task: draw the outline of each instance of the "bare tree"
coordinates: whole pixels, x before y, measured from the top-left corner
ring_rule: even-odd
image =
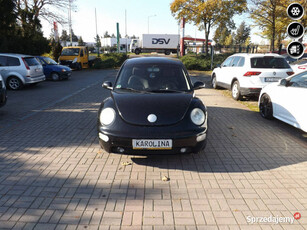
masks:
[[[72,9],[75,10],[76,8],[75,4],[74,4],[76,0],[17,0],[16,4],[18,12],[30,12],[32,16],[34,21],[36,21],[39,19],[43,19],[51,23],[51,22],[55,21],[61,24],[66,24],[67,22],[67,12],[69,9],[69,5],[71,5]]]

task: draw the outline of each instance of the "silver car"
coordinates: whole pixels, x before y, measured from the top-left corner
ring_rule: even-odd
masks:
[[[24,85],[31,84],[36,84],[45,80],[45,76],[43,72],[43,68],[41,64],[37,60],[35,57],[27,55],[17,54],[12,54],[0,53],[0,73],[2,76],[6,85],[9,89],[16,90],[21,89]]]

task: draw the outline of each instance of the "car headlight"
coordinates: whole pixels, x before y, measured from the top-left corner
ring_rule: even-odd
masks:
[[[204,112],[200,109],[198,108],[194,108],[191,113],[190,115],[192,122],[196,125],[201,125],[203,124],[205,120],[205,116]]]
[[[72,63],[76,63],[77,62],[77,58],[74,58],[72,62]]]
[[[110,108],[106,108],[102,110],[100,114],[100,121],[102,125],[109,125],[114,121],[115,117],[115,113],[114,109]]]
[[[63,72],[66,72],[66,70],[64,69],[60,70]]]

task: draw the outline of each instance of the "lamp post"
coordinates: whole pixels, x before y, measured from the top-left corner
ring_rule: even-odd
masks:
[[[156,15],[157,14],[148,16],[148,35],[149,33],[149,18],[151,17],[155,17]]]

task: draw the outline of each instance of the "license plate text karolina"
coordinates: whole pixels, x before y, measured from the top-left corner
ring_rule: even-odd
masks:
[[[133,139],[132,142],[133,149],[144,149],[159,150],[172,149],[172,141],[171,139],[163,140],[157,140],[139,139]]]

